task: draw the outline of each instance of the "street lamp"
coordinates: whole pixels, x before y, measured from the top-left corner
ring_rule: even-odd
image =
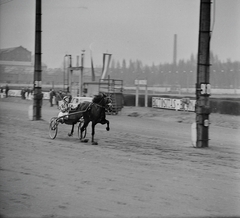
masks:
[[[212,80],[212,84],[214,84],[214,88],[218,87],[217,86],[217,83],[216,70],[213,69],[213,76],[212,74],[213,79]]]

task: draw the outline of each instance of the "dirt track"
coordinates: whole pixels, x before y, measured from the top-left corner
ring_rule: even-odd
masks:
[[[70,126],[60,125],[56,140],[51,140],[48,135],[48,120],[59,112],[56,108],[50,108],[46,101],[42,109],[42,121],[29,121],[27,113],[29,102],[18,99],[11,98],[9,99],[0,99],[0,134],[1,138],[0,155],[0,215],[15,217],[135,217],[186,217],[219,216],[240,216],[240,134],[239,130],[240,122],[239,117],[215,114],[210,115],[211,120],[210,133],[210,147],[206,149],[196,149],[191,146],[190,126],[194,119],[194,113],[168,111],[146,108],[125,108],[119,116],[108,116],[110,123],[110,132],[105,131],[105,126],[98,125],[96,131],[96,139],[100,145],[83,144],[78,141],[76,131],[73,137],[69,138],[67,134],[70,130]],[[87,132],[90,137],[90,125]]]

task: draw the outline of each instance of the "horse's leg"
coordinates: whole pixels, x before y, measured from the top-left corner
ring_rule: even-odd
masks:
[[[84,131],[87,127],[90,121],[88,120],[84,120],[84,123],[82,127],[81,128],[81,137],[80,138],[81,142],[88,142],[88,139],[83,139],[83,137],[82,136]]]
[[[102,125],[107,124],[106,130],[109,131],[110,129],[109,124],[110,122],[109,121],[105,119],[105,121],[104,119],[101,123]]]
[[[109,125],[110,123],[107,119],[106,121],[107,125],[106,130],[109,131],[110,129]]]
[[[95,129],[95,127],[96,123],[92,121],[92,145],[98,145],[98,143],[94,141]]]
[[[72,124],[72,128],[70,133],[68,133],[68,135],[69,137],[73,135],[74,129],[74,124]]]

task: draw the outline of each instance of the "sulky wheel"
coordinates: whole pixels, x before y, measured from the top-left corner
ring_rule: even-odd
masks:
[[[57,135],[58,127],[57,117],[53,117],[50,121],[49,128],[49,135],[51,139],[55,139]]]
[[[83,126],[84,122],[81,118],[78,126],[78,136],[80,140],[81,138],[81,127]],[[86,137],[87,129],[85,128],[83,132],[83,133],[82,137],[85,138]]]

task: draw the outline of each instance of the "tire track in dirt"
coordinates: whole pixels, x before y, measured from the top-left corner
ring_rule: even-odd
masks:
[[[199,149],[192,148],[190,145],[186,146],[182,140],[180,144],[178,138],[172,139],[166,138],[162,135],[158,138],[147,135],[121,132],[116,132],[112,131],[111,133],[107,134],[102,133],[102,135],[108,135],[107,139],[101,138],[102,141],[100,146],[118,150],[126,152],[132,152],[141,155],[145,155],[154,156],[158,158],[162,158],[171,160],[179,164],[179,161],[188,162],[192,165],[193,163],[197,165],[205,166],[207,168],[217,166],[229,167],[236,170],[240,170],[240,166],[239,159],[240,153],[231,150],[227,150],[223,153],[222,149],[215,148]]]
[[[116,217],[121,215],[126,217],[135,216],[159,217],[160,215],[171,216],[210,216],[228,214],[236,215],[239,211],[238,207],[240,193],[237,188],[240,180],[239,175],[239,151],[228,138],[224,139],[229,143],[228,147],[222,146],[214,146],[207,149],[193,149],[189,142],[188,127],[185,123],[178,124],[174,121],[165,122],[161,121],[161,125],[152,120],[141,118],[131,118],[124,116],[108,117],[111,121],[111,129],[108,133],[103,126],[99,125],[96,130],[96,139],[100,145],[93,145],[89,142],[85,144],[79,143],[76,134],[70,138],[66,135],[71,126],[59,125],[59,132],[56,140],[51,140],[48,135],[48,120],[56,112],[50,108],[45,108],[43,112],[46,121],[40,121],[34,122],[26,120],[26,110],[15,107],[10,109],[6,106],[4,111],[5,115],[0,114],[0,133],[2,137],[0,157],[1,169],[1,199],[0,213],[12,216],[20,215],[29,217],[38,214],[42,217],[76,216],[80,214],[86,217]],[[87,136],[90,137],[90,128]]]

